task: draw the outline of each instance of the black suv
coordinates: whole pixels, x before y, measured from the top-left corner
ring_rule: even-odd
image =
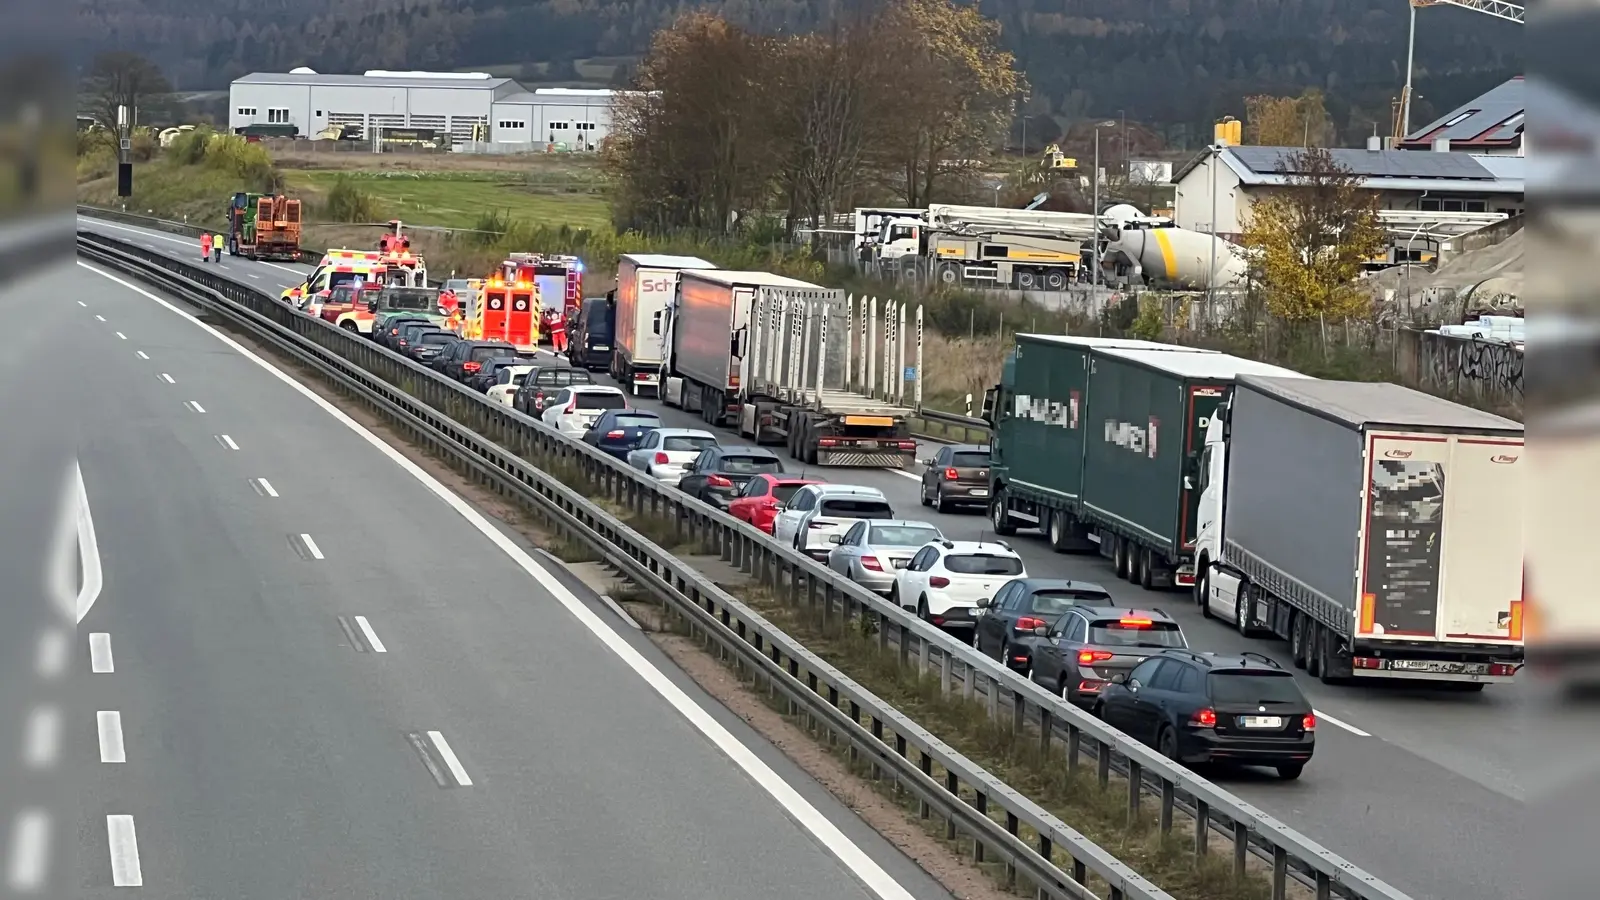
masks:
[[[485,363],[492,359],[503,357],[516,357],[517,349],[512,345],[502,341],[463,340],[445,350],[430,364],[434,369],[460,382],[466,382],[480,370]]]
[[[1093,710],[1108,724],[1149,745],[1168,758],[1187,764],[1255,765],[1275,768],[1281,779],[1297,779],[1314,752],[1316,719],[1314,711],[1291,675],[1270,658],[1254,652],[1228,655],[1169,649],[1146,660],[1105,688]]]
[[[552,399],[564,388],[575,385],[594,384],[592,374],[586,370],[571,367],[562,362],[553,364],[543,364],[536,366],[529,371],[513,396],[513,408],[536,419],[542,414],[545,404]]]

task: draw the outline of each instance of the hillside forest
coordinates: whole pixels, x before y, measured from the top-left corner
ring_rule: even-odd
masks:
[[[1072,121],[1121,115],[1156,129],[1163,144],[1183,150],[1206,142],[1212,121],[1225,114],[1243,115],[1243,97],[1262,94],[1295,95],[1310,87],[1325,94],[1334,140],[1347,144],[1389,127],[1391,101],[1403,83],[1407,9],[1405,0],[985,0],[980,11],[999,23],[1001,45],[1014,55],[1030,86],[1010,138],[1036,150]],[[84,0],[78,8],[81,59],[110,48],[149,56],[180,91],[220,90],[240,73],[306,66],[328,73],[374,69],[503,69],[538,60],[544,81],[573,83],[596,80],[592,69],[575,62],[615,57],[606,80],[620,87],[632,79],[631,63],[647,51],[653,34],[671,24],[686,7],[670,0],[351,0],[337,4],[306,0],[215,0],[198,16],[194,5],[173,0]],[[1461,9],[1435,6],[1419,12],[1417,120],[1425,120],[1521,71],[1521,28]],[[712,0],[699,7],[758,33],[790,34],[832,27],[841,5],[823,0]],[[879,2],[845,4],[844,16],[871,17]]]

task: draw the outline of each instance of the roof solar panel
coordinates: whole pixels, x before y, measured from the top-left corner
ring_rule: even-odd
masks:
[[[1372,178],[1423,178],[1492,180],[1493,175],[1469,155],[1426,151],[1385,150],[1373,151],[1359,149],[1335,148],[1330,151],[1335,161],[1347,168],[1355,175]],[[1290,169],[1299,148],[1239,146],[1230,149],[1236,159],[1252,171],[1262,174],[1300,174]]]

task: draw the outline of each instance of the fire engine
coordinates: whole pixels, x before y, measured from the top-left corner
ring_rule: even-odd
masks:
[[[582,305],[583,262],[575,256],[550,255],[535,253],[513,253],[500,266],[499,277],[504,281],[533,283],[537,288],[540,305],[540,335],[548,335],[554,322],[575,318]]]
[[[497,275],[485,281],[478,303],[468,329],[475,340],[500,340],[512,344],[521,352],[533,352],[537,350],[540,333],[539,322],[535,312],[540,306],[539,287],[532,280],[508,280]]]

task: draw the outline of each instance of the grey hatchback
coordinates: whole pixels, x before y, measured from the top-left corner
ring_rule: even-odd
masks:
[[[1170,649],[1184,649],[1189,646],[1178,623],[1160,611],[1109,606],[1076,606],[1049,626],[1034,628],[1037,639],[1033,644],[1031,680],[1059,693],[1063,699],[1089,709],[1115,676],[1126,674],[1146,659]]]

